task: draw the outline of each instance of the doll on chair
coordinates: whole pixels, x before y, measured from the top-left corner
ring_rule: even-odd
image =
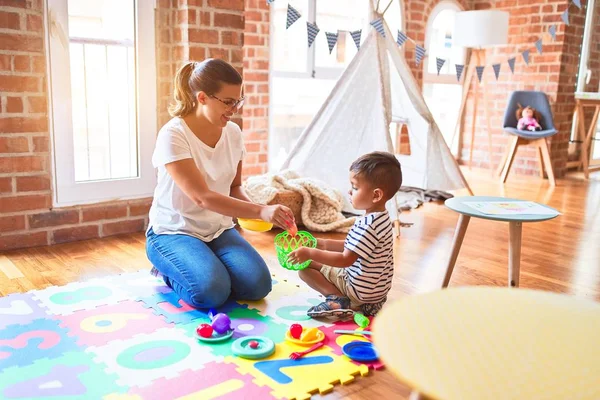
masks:
[[[542,129],[538,121],[540,120],[540,115],[538,111],[533,108],[529,106],[524,107],[518,103],[519,107],[516,112],[516,116],[518,120],[517,129],[521,130],[534,131],[538,131]]]

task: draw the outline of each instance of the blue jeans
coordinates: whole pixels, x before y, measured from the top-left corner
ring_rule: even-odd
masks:
[[[196,308],[216,308],[222,305],[231,297],[235,300],[261,300],[272,290],[272,282],[270,272],[265,262],[259,254],[235,229],[231,228],[222,233],[219,237],[208,243],[192,236],[180,234],[170,235],[157,235],[150,229],[147,235],[146,246],[147,256],[156,269],[160,271],[167,284],[187,303]]]

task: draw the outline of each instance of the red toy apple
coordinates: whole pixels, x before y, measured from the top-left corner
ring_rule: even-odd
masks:
[[[299,339],[303,331],[303,329],[301,325],[299,324],[292,324],[290,328],[290,333],[293,338],[298,339]]]
[[[248,343],[249,347],[253,349],[257,349],[259,347],[259,343],[257,341],[253,340]]]
[[[204,338],[209,338],[212,336],[213,330],[212,326],[208,324],[204,323],[198,326],[196,330],[198,335]]]

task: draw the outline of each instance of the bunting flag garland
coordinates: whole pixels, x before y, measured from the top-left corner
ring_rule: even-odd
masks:
[[[557,30],[556,25],[551,25],[553,26],[550,26],[549,30],[548,30],[551,36],[553,41],[557,40],[556,39],[556,34]]]
[[[338,38],[338,32],[334,33],[329,32],[325,32],[325,33],[327,40],[329,49],[329,53],[331,54],[333,49],[335,46],[337,42]]]
[[[529,57],[530,51],[529,49],[522,52],[522,56],[524,60],[527,65],[529,64]]]
[[[438,77],[443,66],[446,60],[438,57],[436,57],[436,61],[437,71]]]
[[[508,63],[512,74],[514,74],[515,66],[516,57],[512,57],[508,59]]]
[[[385,38],[385,30],[383,24],[383,20],[380,18],[378,18],[370,23],[377,31],[381,36]]]
[[[301,17],[301,14],[293,7],[289,4],[288,3],[287,14],[286,29],[287,29]]]
[[[405,33],[397,29],[397,37],[396,42],[399,47],[405,45],[408,40],[415,44],[415,65],[420,65],[427,53],[426,49]],[[299,11],[288,3],[287,7],[286,30],[302,17]],[[315,22],[307,22],[307,40],[309,49],[314,42],[320,30]],[[325,32],[329,53],[332,54],[333,50],[337,44],[340,30],[335,32]],[[386,36],[384,19],[380,15],[377,19],[370,21],[370,25],[374,28],[376,32],[385,38]],[[342,34],[348,32],[351,36],[358,51],[361,45],[362,29],[352,31],[341,30]],[[539,55],[543,53],[544,38],[542,34],[533,44]],[[547,32],[553,41],[557,40],[558,25],[554,24],[548,27]],[[444,58],[436,57],[437,76],[440,76],[442,69],[448,60]],[[521,55],[526,65],[530,65],[530,58],[532,49],[528,48],[520,52]],[[498,82],[503,63],[495,63],[491,65],[496,79]],[[460,82],[464,71],[465,64],[455,64],[457,81]],[[512,75],[515,71],[517,57],[515,56],[506,59]],[[561,20],[567,25],[570,25],[569,16],[569,5],[560,16]],[[481,83],[486,65],[476,66],[478,79]],[[570,0],[569,3],[573,3],[578,9],[582,9],[581,0]],[[265,0],[267,5],[273,4],[276,0]]]
[[[426,51],[425,48],[417,44],[416,46],[415,53],[415,62],[417,66],[419,65],[425,55]]]
[[[497,81],[499,79],[500,69],[501,69],[501,65],[500,63],[492,64],[493,70]]]
[[[541,37],[540,39],[535,42],[535,45],[537,49],[539,54],[542,54],[542,49],[543,45]]]
[[[462,64],[455,64],[456,70],[457,81],[460,81],[464,68],[464,65]]]
[[[352,38],[356,46],[357,50],[360,49],[360,44],[362,29],[360,30],[350,32]]]
[[[397,42],[398,46],[400,47],[405,43],[408,38],[404,33],[399,30],[398,29]]]
[[[316,24],[313,24],[307,21],[307,29],[308,43],[308,47],[310,48],[320,30],[317,26]]]
[[[483,81],[482,80],[483,74],[485,67],[486,66],[476,66],[476,70],[479,82]]]
[[[563,21],[566,25],[569,25],[569,13],[567,8],[561,15],[561,17]]]

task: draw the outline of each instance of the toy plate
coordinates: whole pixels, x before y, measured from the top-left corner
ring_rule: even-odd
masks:
[[[370,362],[378,360],[379,356],[377,351],[371,342],[357,341],[353,341],[348,343],[342,347],[342,351],[346,356],[355,361],[362,362]]]
[[[308,346],[321,342],[325,339],[325,334],[321,331],[319,330],[317,334],[317,338],[310,341],[303,341],[299,339],[292,337],[290,331],[286,331],[285,340],[292,343],[301,345]]]
[[[210,338],[206,338],[201,336],[196,333],[196,338],[202,341],[207,342],[220,342],[228,339],[232,337],[235,330],[231,329],[229,331],[223,334],[219,334],[213,330],[213,334]]]
[[[273,228],[273,224],[262,220],[256,219],[248,219],[238,218],[238,223],[243,229],[251,231],[260,232],[265,232],[270,230]]]
[[[234,355],[242,358],[251,359],[258,359],[265,358],[271,355],[275,352],[275,343],[269,338],[262,336],[247,336],[236,339],[232,344],[231,349]],[[251,348],[249,344],[252,340],[258,342],[258,347],[255,349]]]

